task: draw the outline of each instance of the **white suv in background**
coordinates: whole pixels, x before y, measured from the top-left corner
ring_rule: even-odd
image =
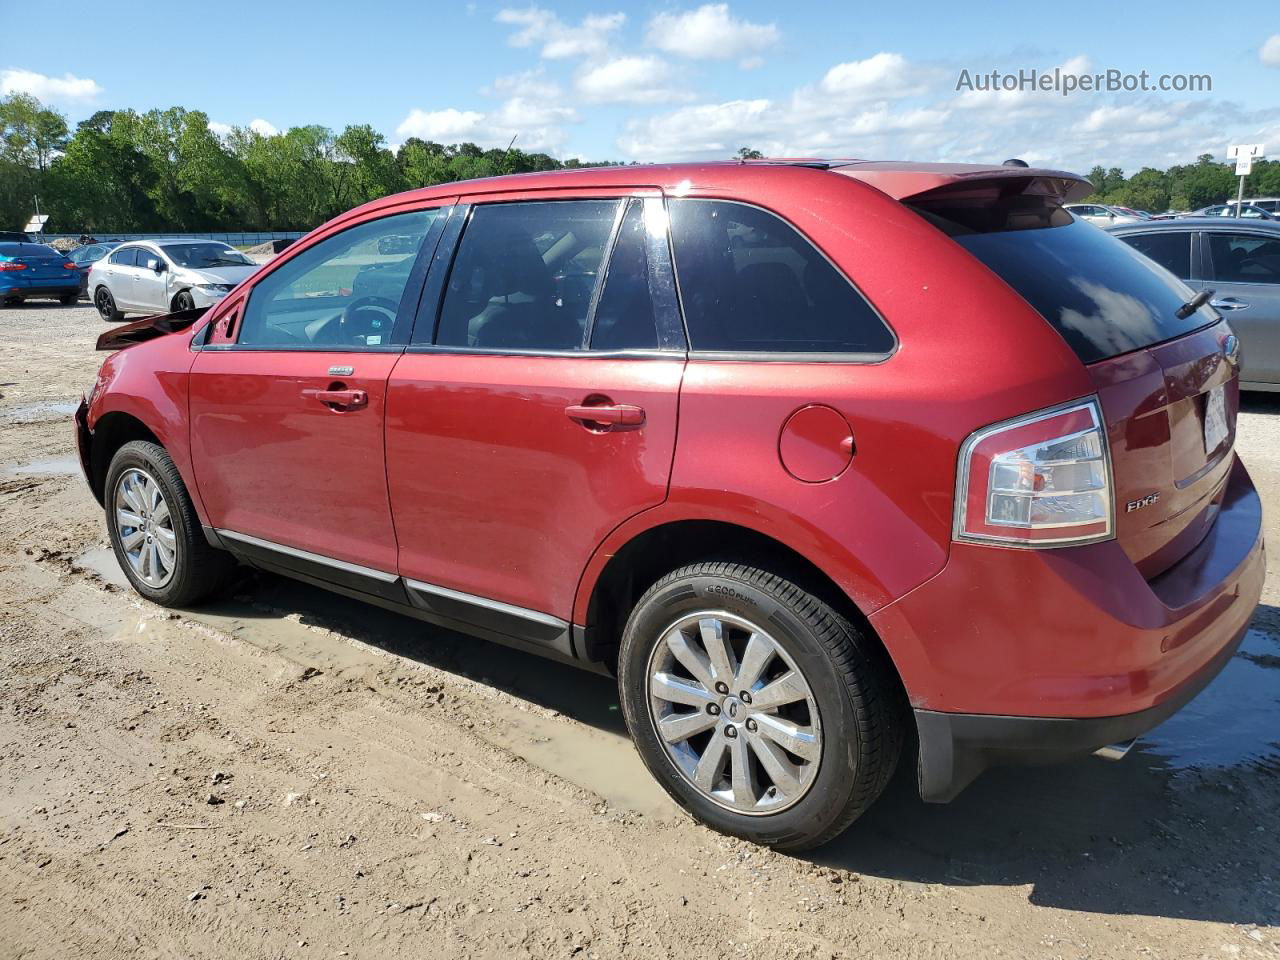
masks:
[[[1108,226],[1126,223],[1135,223],[1142,222],[1142,218],[1131,214],[1118,207],[1099,204],[1080,203],[1065,205],[1066,209],[1079,219],[1085,220],[1099,226]]]
[[[109,321],[121,320],[128,313],[164,313],[207,307],[222,299],[237,285],[255,271],[258,265],[228,244],[215,240],[176,239],[137,241],[122,245],[94,264],[88,277],[87,290],[103,319]]]

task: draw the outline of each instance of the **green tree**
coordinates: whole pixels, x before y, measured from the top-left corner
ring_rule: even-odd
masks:
[[[763,153],[756,149],[742,145],[738,150],[735,157],[740,160],[754,160],[763,159]]]

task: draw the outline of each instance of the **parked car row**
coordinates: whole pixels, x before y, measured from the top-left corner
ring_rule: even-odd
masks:
[[[1139,250],[1157,243],[1137,233],[1121,240],[1062,209],[1092,188],[1072,173],[1006,166],[784,161],[585,169],[446,184],[372,202],[317,229],[211,307],[117,327],[98,340],[110,354],[75,416],[80,457],[121,567],[139,594],[161,605],[191,605],[221,590],[237,562],[279,572],[428,621],[617,676],[625,724],[655,780],[703,823],[763,843],[796,850],[830,840],[877,800],[899,763],[909,764],[924,800],[949,801],[990,763],[1126,752],[1133,739],[1188,703],[1234,656],[1261,594],[1265,565],[1259,497],[1234,447],[1241,372],[1239,339],[1208,299]],[[1135,221],[1120,226],[1184,242],[1187,280],[1239,284],[1218,298],[1254,296],[1276,268],[1271,237],[1231,223]],[[136,304],[176,306],[189,271],[233,269],[214,252],[159,243],[122,245],[91,271],[90,288],[110,294],[106,315]]]
[[[229,244],[212,240],[175,239],[131,242],[119,245],[92,263],[85,281],[87,292],[104,320],[117,322],[130,312],[161,313],[207,307],[219,301],[257,268],[257,264]]]

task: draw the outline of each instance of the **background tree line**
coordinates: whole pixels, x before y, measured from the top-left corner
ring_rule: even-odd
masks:
[[[223,138],[209,129],[207,114],[177,107],[140,114],[132,110],[99,111],[70,130],[65,117],[26,94],[0,98],[0,229],[19,230],[33,211],[33,196],[38,196],[51,233],[195,232],[229,230],[307,230],[356,205],[395,192],[445,182],[493,175],[589,166],[577,160],[560,161],[546,154],[502,149],[484,150],[472,143],[446,145],[411,137],[392,152],[382,135],[368,125],[350,125],[338,134],[323,126],[303,126],[267,137],[249,128],[235,128]]]
[[[305,126],[268,136],[247,128],[235,128],[223,138],[209,129],[207,114],[178,107],[139,114],[133,110],[99,111],[70,130],[65,116],[23,93],[0,99],[0,229],[19,229],[33,211],[33,195],[41,198],[41,211],[50,215],[49,233],[250,230],[307,230],[356,205],[401,190],[484,176],[588,166],[577,160],[560,161],[544,153],[482,148],[472,143],[446,145],[411,137],[393,151],[380,133],[368,125],[349,125],[340,134],[320,125]],[[1232,167],[1205,153],[1193,163],[1161,171],[1147,166],[1127,179],[1119,168],[1094,167],[1088,175],[1096,190],[1090,199],[1158,212],[1168,209],[1188,210],[1234,198],[1237,183]],[[1249,195],[1280,196],[1280,161],[1261,161],[1245,186]],[[738,157],[759,158],[759,151],[743,146]]]
[[[1202,154],[1193,164],[1177,165],[1163,171],[1146,166],[1127,179],[1119,168],[1106,169],[1096,165],[1087,175],[1095,189],[1089,200],[1159,213],[1168,210],[1187,211],[1236,199],[1239,179],[1234,172],[1234,165],[1219,162],[1210,154]],[[1245,185],[1245,197],[1280,197],[1280,162],[1263,160],[1255,163]]]

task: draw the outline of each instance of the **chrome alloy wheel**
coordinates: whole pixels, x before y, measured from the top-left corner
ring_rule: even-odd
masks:
[[[798,802],[813,784],[822,754],[821,721],[810,686],[793,660],[774,638],[753,623],[722,610],[689,614],[668,627],[651,655],[646,677],[652,722],[666,753],[686,781],[715,803],[734,812],[753,815],[773,814]]]
[[[150,587],[162,588],[172,577],[177,563],[177,542],[168,505],[158,482],[149,473],[137,468],[130,468],[121,475],[116,485],[113,508],[116,531],[122,549],[135,575]]]

